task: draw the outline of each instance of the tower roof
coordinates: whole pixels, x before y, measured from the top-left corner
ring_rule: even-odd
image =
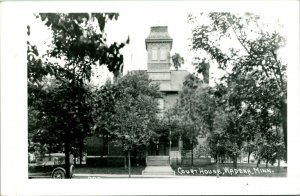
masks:
[[[172,44],[173,39],[170,36],[168,32],[168,26],[152,26],[151,29],[149,36],[147,37],[145,41],[146,45],[146,49],[147,47],[147,43],[151,43],[164,42],[170,42]]]

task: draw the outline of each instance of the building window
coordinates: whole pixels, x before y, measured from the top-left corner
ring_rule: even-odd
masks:
[[[166,48],[160,48],[160,60],[163,61],[167,60],[167,53]]]
[[[152,49],[152,60],[158,60],[158,50],[156,49]]]

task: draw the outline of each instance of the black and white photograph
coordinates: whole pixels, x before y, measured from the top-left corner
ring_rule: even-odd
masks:
[[[1,195],[87,195],[191,194],[299,194],[300,190],[296,186],[300,177],[297,147],[299,111],[299,1],[262,2],[214,1],[210,3],[203,1],[155,1],[151,2],[123,1],[57,2],[1,2],[1,179],[8,179],[3,185]]]

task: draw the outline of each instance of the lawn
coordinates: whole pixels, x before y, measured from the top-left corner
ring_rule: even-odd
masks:
[[[75,173],[86,174],[128,174],[128,168],[126,169],[123,167],[96,167],[80,166],[76,166]],[[134,175],[141,175],[143,170],[145,169],[145,166],[134,166],[136,167],[131,167],[131,174]]]
[[[219,176],[230,176],[249,177],[253,176],[260,177],[258,176],[265,177],[286,177],[287,175],[287,169],[288,168],[284,167],[277,168],[277,166],[270,166],[267,168],[263,165],[259,165],[259,167],[256,167],[256,164],[239,163],[236,169],[234,167],[233,169],[233,164],[219,164],[219,171],[218,169]],[[183,176],[216,176],[217,174],[217,170],[216,165],[217,164],[213,163],[212,164],[208,164],[196,166],[172,166],[173,170],[174,170],[176,175]]]

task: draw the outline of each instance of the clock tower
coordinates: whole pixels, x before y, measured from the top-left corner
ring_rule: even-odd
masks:
[[[171,67],[170,58],[170,53],[172,46],[173,39],[170,36],[168,32],[168,27],[166,26],[153,26],[155,27],[151,27],[150,35],[146,38],[145,42],[146,46],[147,53],[148,51],[147,66],[147,72],[149,75],[150,79],[151,79],[160,83],[160,90],[162,91],[171,89],[170,84],[171,76],[170,65]]]

